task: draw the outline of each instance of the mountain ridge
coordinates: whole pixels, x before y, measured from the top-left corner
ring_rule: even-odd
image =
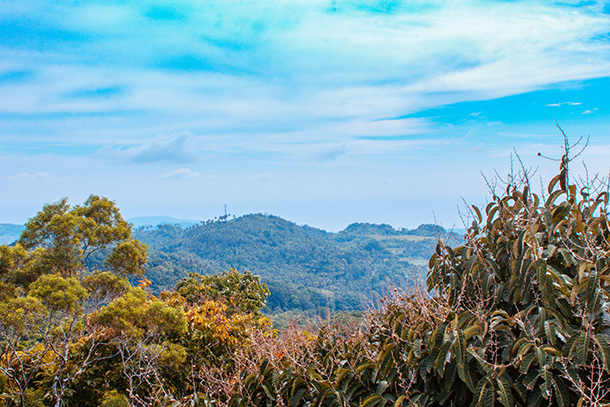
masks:
[[[271,309],[286,310],[296,309],[309,310],[318,307],[326,307],[332,310],[345,310],[360,309],[376,297],[383,296],[391,286],[403,286],[423,283],[428,259],[435,247],[437,237],[452,238],[443,228],[425,225],[413,230],[403,229],[397,230],[388,225],[359,223],[348,226],[345,230],[335,233],[307,226],[301,226],[277,216],[259,213],[228,219],[203,222],[186,228],[166,224],[151,228],[139,228],[134,231],[134,236],[149,246],[149,265],[147,277],[157,290],[166,289],[190,272],[209,274],[232,268],[257,274],[270,287],[271,295],[268,302]]]

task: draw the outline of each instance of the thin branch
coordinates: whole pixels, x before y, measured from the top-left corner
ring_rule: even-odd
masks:
[[[590,136],[588,135],[585,143],[581,150],[572,158],[569,160],[571,161],[575,159],[582,154],[587,147],[590,139]],[[578,143],[577,143],[571,147],[575,147]],[[581,138],[582,140],[582,135]]]

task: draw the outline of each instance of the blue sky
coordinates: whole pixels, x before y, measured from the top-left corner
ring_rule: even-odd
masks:
[[[446,227],[461,226],[457,208],[464,201],[482,205],[488,195],[482,174],[506,173],[513,149],[546,180],[556,172],[556,163],[540,159],[536,152],[558,157],[563,143],[554,120],[574,139],[589,134],[591,147],[582,155],[590,172],[608,173],[610,152],[610,3],[606,1],[315,1],[65,1],[0,1],[0,223],[23,223],[45,204],[67,196],[75,205],[93,193],[114,199],[126,217],[160,215],[203,220],[223,214],[225,203],[230,213],[239,215],[254,212],[272,213],[299,223],[336,231],[355,221],[386,223],[401,228],[437,221]]]

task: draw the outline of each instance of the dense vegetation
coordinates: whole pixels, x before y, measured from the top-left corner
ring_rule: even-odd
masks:
[[[149,246],[149,263],[146,276],[152,283],[151,288],[158,291],[170,289],[190,272],[209,274],[233,268],[254,273],[269,287],[271,294],[267,302],[268,311],[276,314],[283,311],[308,311],[315,314],[330,310],[359,310],[367,307],[375,300],[387,293],[388,287],[397,286],[402,287],[415,281],[425,281],[425,269],[423,265],[433,252],[438,237],[450,236],[443,228],[425,225],[415,230],[396,230],[388,225],[354,224],[339,233],[330,233],[307,226],[303,227],[274,216],[254,214],[228,220],[210,221],[184,229],[174,224],[135,229],[134,236]]]
[[[601,406],[610,404],[610,223],[607,212],[610,195],[586,183],[579,189],[568,182],[566,162],[542,195],[532,193],[526,173],[520,184],[512,178],[504,195],[495,195],[484,210],[472,206],[473,221],[464,241],[456,246],[440,239],[430,260],[426,292],[396,293],[379,308],[368,312],[368,325],[356,327],[330,323],[313,332],[294,325],[278,333],[261,311],[270,292],[254,274],[231,269],[216,275],[190,274],[171,289],[154,296],[144,278],[134,288],[127,278],[143,274],[147,247],[131,237],[131,229],[111,201],[93,195],[82,205],[70,207],[65,200],[47,206],[29,221],[16,246],[0,246],[0,399],[7,406],[432,406]],[[358,247],[358,238],[334,236]],[[286,255],[300,256],[284,241]],[[353,225],[352,229],[370,229],[370,225]],[[179,240],[183,232],[167,229]],[[211,254],[216,249],[202,243]],[[214,227],[230,227],[228,221]]]

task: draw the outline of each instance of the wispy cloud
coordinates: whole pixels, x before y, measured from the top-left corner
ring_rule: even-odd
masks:
[[[160,176],[165,179],[193,179],[197,178],[202,175],[201,174],[200,172],[195,172],[188,168],[182,168],[163,174]]]
[[[188,133],[182,133],[166,137],[159,136],[148,142],[142,144],[131,146],[126,148],[107,146],[97,151],[96,154],[98,157],[120,163],[135,163],[172,162],[190,162],[197,161],[200,157],[192,142],[192,135]]]
[[[334,146],[330,148],[314,152],[311,156],[313,161],[322,162],[328,162],[337,160],[341,156],[348,152],[347,146],[344,144],[338,146]]]
[[[12,182],[17,181],[29,181],[46,180],[50,180],[52,179],[48,173],[42,172],[32,173],[22,172],[17,174],[5,177],[7,180]]]
[[[440,179],[455,178],[450,187],[421,192],[436,197],[435,203],[449,201],[440,195],[468,184],[464,168],[479,166],[490,151],[510,151],[516,139],[508,134],[553,134],[552,119],[588,120],[601,127],[606,115],[608,81],[599,89],[584,86],[610,73],[610,19],[606,1],[489,0],[369,1],[294,0],[226,1],[173,0],[132,2],[117,0],[91,0],[84,2],[21,1],[4,1],[0,10],[0,165],[0,179],[13,195],[30,196],[17,180],[42,180],[50,172],[67,183],[41,192],[56,200],[55,194],[87,196],[99,190],[134,199],[158,193],[156,202],[177,203],[158,191],[159,179],[196,179],[222,203],[228,195],[246,199],[243,189],[257,176],[275,180],[249,190],[253,201],[272,203],[283,198],[296,173],[301,178],[292,192],[304,201],[316,195],[321,203],[330,195],[399,202],[362,186],[365,179],[395,178],[395,185],[418,181],[426,189]],[[189,202],[208,202],[198,190],[181,191],[186,182],[165,182]],[[517,103],[506,98],[555,89],[559,91]],[[551,131],[528,128],[548,119]],[[206,157],[206,175],[198,174],[196,163]],[[484,146],[485,154],[468,155],[473,146]],[[402,197],[401,214],[409,202],[410,197]],[[391,195],[410,188],[392,188]],[[268,174],[287,174],[278,180]],[[522,128],[508,127],[522,120]]]
[[[460,2],[460,8],[450,1],[416,2],[408,5],[395,2],[334,2],[334,6],[327,1],[295,2],[268,1],[244,4],[233,1],[206,4],[190,1],[157,4],[91,1],[80,5],[46,5],[44,14],[40,3],[34,0],[7,7],[0,16],[8,25],[29,19],[39,30],[23,28],[24,39],[20,44],[9,42],[10,33],[0,31],[0,39],[4,39],[4,52],[12,62],[5,73],[28,71],[18,82],[5,83],[2,91],[16,96],[0,104],[0,112],[107,112],[138,111],[154,119],[162,114],[186,124],[198,123],[207,131],[228,128],[248,133],[253,129],[272,132],[289,130],[289,126],[318,126],[320,119],[358,118],[361,122],[413,112],[439,104],[503,96],[539,89],[552,83],[604,76],[610,71],[610,47],[604,36],[610,23],[609,15],[598,13],[601,2],[572,8],[543,2]]]
[[[554,103],[548,104],[545,106],[550,107],[558,107],[564,105],[574,106],[578,106],[582,104],[581,102],[561,102],[559,103]]]

